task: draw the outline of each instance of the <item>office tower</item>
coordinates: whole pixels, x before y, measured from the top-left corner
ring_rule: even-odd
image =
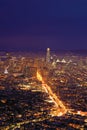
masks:
[[[46,63],[49,63],[50,61],[50,48],[47,48],[46,59]]]
[[[4,74],[8,74],[8,71],[6,67],[4,73]]]

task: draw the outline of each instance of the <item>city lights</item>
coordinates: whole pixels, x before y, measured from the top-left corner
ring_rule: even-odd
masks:
[[[20,54],[21,55],[15,53],[9,54],[10,56],[8,59],[8,55],[4,55],[0,57],[1,58],[0,63],[0,128],[1,130],[5,129],[9,130],[10,129],[26,129],[30,128],[34,129],[41,128],[46,129],[50,128],[55,129],[62,129],[60,128],[67,129],[77,129],[86,128],[87,110],[86,100],[87,96],[87,58],[85,55],[82,59],[82,56],[72,54],[72,55],[67,54],[67,55],[52,54],[52,53],[48,47],[46,54],[45,52],[45,55],[29,54],[24,53]]]

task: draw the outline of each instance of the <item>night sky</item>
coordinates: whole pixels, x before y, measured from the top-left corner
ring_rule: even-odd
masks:
[[[0,0],[0,50],[3,51],[3,50],[10,51],[32,51],[43,50],[49,47],[53,50],[78,50],[87,49],[87,0]]]

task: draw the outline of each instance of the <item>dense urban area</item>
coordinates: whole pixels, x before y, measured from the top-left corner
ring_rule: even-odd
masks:
[[[40,53],[34,54],[36,53],[27,53],[15,52],[17,53],[9,52],[11,53],[0,52],[0,130],[86,130],[87,128],[87,55],[74,54],[72,53],[61,54],[53,52],[50,51],[50,48],[47,48],[47,52],[44,54]]]

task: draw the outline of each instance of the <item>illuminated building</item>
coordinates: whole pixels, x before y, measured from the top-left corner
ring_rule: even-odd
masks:
[[[47,48],[46,59],[46,63],[49,63],[50,61],[50,48]]]
[[[56,61],[57,63],[61,61],[59,60],[58,58]]]
[[[63,58],[61,62],[63,63],[66,63],[66,60],[64,59]]]
[[[8,71],[6,67],[4,73],[4,74],[8,74]]]

